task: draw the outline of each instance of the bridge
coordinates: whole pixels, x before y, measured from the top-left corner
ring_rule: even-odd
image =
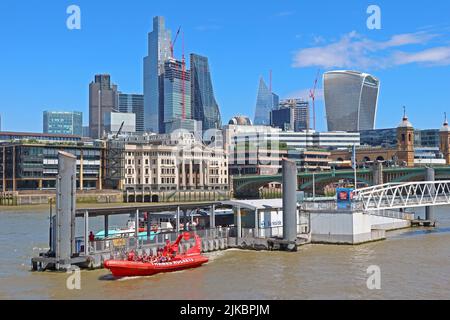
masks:
[[[358,182],[371,186],[382,183],[404,183],[416,181],[426,181],[426,176],[427,168],[423,167],[417,167],[413,168],[384,168],[380,171],[373,169],[363,169],[357,170],[357,176]],[[259,198],[259,188],[275,182],[282,183],[282,174],[267,176],[256,175],[248,176],[234,176],[233,181],[234,193],[236,198]],[[320,193],[326,185],[343,180],[354,181],[354,170],[338,170],[333,172],[318,172],[314,173],[314,178],[317,192]],[[311,193],[313,189],[313,173],[298,173],[298,190],[306,191]],[[436,180],[450,180],[450,166],[443,166],[441,167],[435,167]]]
[[[443,206],[450,205],[450,180],[444,181],[436,181],[414,182],[405,183],[401,184],[397,183],[392,183],[354,190],[354,201],[362,206],[362,209],[366,212],[370,212],[384,210],[389,210],[409,208],[426,207]]]

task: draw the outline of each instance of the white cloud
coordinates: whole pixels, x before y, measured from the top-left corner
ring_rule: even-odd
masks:
[[[424,50],[420,52],[412,53],[398,52],[394,54],[394,59],[395,63],[399,65],[402,64],[421,63],[429,65],[450,65],[450,46],[446,47],[438,47]]]
[[[395,35],[386,41],[375,41],[362,36],[354,31],[341,37],[341,39],[332,43],[325,45],[302,49],[295,53],[292,66],[297,68],[308,67],[319,67],[327,69],[332,68],[360,68],[364,69],[371,68],[379,69],[399,65],[415,63],[438,65],[445,65],[450,64],[450,59],[449,55],[450,47],[436,47],[420,51],[413,52],[393,50],[397,48],[414,45],[424,45],[439,35],[422,32]]]

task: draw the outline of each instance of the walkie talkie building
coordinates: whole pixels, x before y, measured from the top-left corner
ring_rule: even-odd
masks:
[[[373,130],[375,125],[380,84],[379,80],[370,74],[352,71],[331,71],[324,74],[323,80],[326,112],[329,131],[350,131]]]

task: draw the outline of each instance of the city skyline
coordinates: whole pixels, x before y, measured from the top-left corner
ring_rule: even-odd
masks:
[[[41,4],[33,15],[24,10],[25,4],[6,1],[0,5],[1,11],[9,14],[0,20],[6,25],[1,32],[10,51],[0,53],[4,65],[1,84],[7,94],[1,111],[4,131],[39,131],[40,126],[33,121],[48,106],[58,106],[61,111],[77,110],[85,114],[84,124],[87,124],[88,96],[86,85],[96,73],[108,73],[123,92],[142,93],[142,59],[146,54],[146,35],[151,29],[153,15],[165,16],[168,29],[175,30],[181,25],[184,31],[186,52],[199,52],[209,58],[216,97],[225,123],[235,114],[253,116],[258,78],[273,69],[273,90],[280,94],[280,98],[306,98],[318,68],[323,72],[342,68],[367,72],[379,78],[383,85],[380,96],[377,128],[395,127],[396,123],[389,115],[406,104],[410,117],[418,128],[437,128],[450,100],[447,77],[450,63],[449,44],[445,37],[450,31],[444,13],[450,6],[446,1],[439,2],[424,15],[420,5],[403,2],[393,4],[386,1],[378,1],[382,11],[382,30],[368,30],[366,24],[368,3],[351,2],[343,4],[335,4],[328,1],[314,5],[321,19],[306,17],[300,13],[312,5],[306,2],[264,3],[248,23],[244,18],[251,10],[251,4],[241,4],[235,15],[222,5],[197,1],[206,10],[213,13],[206,19],[183,3],[167,4],[160,2],[151,5],[137,0],[135,7],[110,3],[108,12],[103,11],[101,1],[95,4],[84,1],[78,2],[83,14],[82,30],[72,31],[65,29],[65,5]],[[317,121],[319,131],[327,128],[320,85],[317,102]],[[31,93],[24,98],[13,84],[26,72],[32,85],[25,87]],[[25,43],[34,47],[32,59],[24,59]],[[329,10],[338,12],[341,17],[338,25],[329,19]],[[269,38],[277,49],[267,49],[264,38]],[[175,49],[175,56],[180,57],[181,45],[180,41]],[[340,54],[323,61],[332,50]],[[127,50],[117,50],[119,40]],[[182,9],[179,14],[172,9],[176,6]],[[55,84],[50,79],[56,77],[61,80]],[[238,70],[244,71],[237,77],[233,76]],[[415,78],[414,82],[406,84],[408,78]],[[48,90],[50,83],[58,90]],[[299,15],[304,20],[297,26]],[[405,22],[400,25],[395,23],[399,19]],[[366,49],[369,43],[374,50]],[[26,61],[20,65],[14,61]],[[126,18],[127,24],[119,23]],[[261,21],[253,26],[250,22]],[[109,34],[104,34],[105,29],[110,30]],[[132,14],[136,19],[127,19]]]

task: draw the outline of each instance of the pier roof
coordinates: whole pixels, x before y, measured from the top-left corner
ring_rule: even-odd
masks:
[[[239,207],[251,210],[277,209],[282,209],[283,207],[283,200],[281,199],[263,199],[261,200],[235,200],[222,202],[223,205],[226,205],[235,207]]]
[[[94,208],[76,209],[76,217],[84,217],[84,215],[87,211],[89,213],[89,217],[93,217],[117,215],[129,214],[134,213],[138,210],[141,212],[157,213],[158,212],[165,212],[177,210],[178,206],[182,210],[208,208],[214,205],[219,206],[222,202],[202,202],[198,203],[178,203],[169,204],[145,205],[105,207],[99,208]]]

